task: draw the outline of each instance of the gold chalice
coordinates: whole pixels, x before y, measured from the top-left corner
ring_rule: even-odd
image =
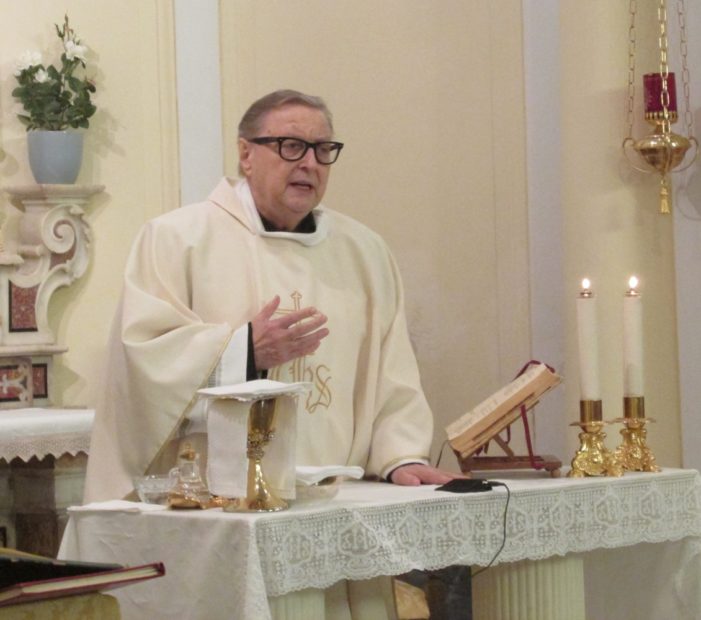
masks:
[[[262,460],[265,453],[265,448],[274,435],[275,429],[274,425],[277,401],[274,397],[255,401],[251,406],[248,420],[247,443],[248,470],[247,475],[247,493],[246,498],[238,498],[231,501],[223,507],[223,511],[234,512],[270,512],[283,510],[288,508],[288,503],[278,497],[270,490],[262,468]]]

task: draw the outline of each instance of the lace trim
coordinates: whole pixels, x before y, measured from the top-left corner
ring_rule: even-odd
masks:
[[[0,457],[9,461],[17,457],[26,462],[35,456],[40,460],[49,455],[59,457],[65,454],[75,455],[81,452],[88,453],[90,441],[90,437],[89,433],[78,433],[58,434],[47,436],[20,438],[5,440],[0,440]]]
[[[382,505],[349,506],[316,513],[279,515],[272,519],[262,519],[255,522],[257,547],[268,596],[276,596],[309,587],[326,588],[341,579],[366,579],[382,575],[400,574],[413,569],[435,569],[454,564],[487,565],[501,544],[503,532],[503,513],[506,496],[504,488],[488,494],[443,496],[428,500]],[[600,479],[540,485],[535,488],[513,488],[508,512],[506,545],[496,562],[513,562],[525,559],[537,560],[556,555],[632,545],[644,542],[672,541],[701,534],[701,482],[697,471],[672,470],[658,474],[629,474],[620,479]]]

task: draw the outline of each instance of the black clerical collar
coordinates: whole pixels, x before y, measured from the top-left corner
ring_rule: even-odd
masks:
[[[291,232],[307,234],[316,232],[316,223],[312,212],[309,212],[299,223],[295,229]],[[261,221],[266,232],[284,232],[260,213],[259,214]]]

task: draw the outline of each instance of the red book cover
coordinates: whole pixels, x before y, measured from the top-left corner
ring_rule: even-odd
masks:
[[[23,554],[8,550],[8,554],[0,552],[0,606],[13,605],[36,600],[53,598],[111,589],[162,576],[166,573],[164,565],[159,562],[130,567],[110,564],[97,564],[56,560]]]

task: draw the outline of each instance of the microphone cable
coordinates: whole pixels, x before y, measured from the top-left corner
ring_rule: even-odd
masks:
[[[508,485],[502,482],[494,481],[487,481],[493,486],[502,486],[506,489],[507,495],[506,502],[503,514],[503,529],[501,545],[490,561],[487,565],[472,573],[472,578],[489,569],[505,547],[507,535],[507,516],[511,493]]]
[[[506,489],[507,496],[503,514],[502,525],[502,541],[500,547],[487,565],[472,573],[473,578],[491,567],[505,547],[507,532],[507,519],[511,493],[510,489],[506,483],[495,481],[480,479],[457,479],[437,488],[437,490],[443,490],[453,492],[475,492],[491,490],[492,487],[501,486]],[[449,441],[445,440],[441,446],[435,467],[438,468],[443,456],[443,452]],[[460,486],[462,482],[463,489],[451,488],[451,486]]]

